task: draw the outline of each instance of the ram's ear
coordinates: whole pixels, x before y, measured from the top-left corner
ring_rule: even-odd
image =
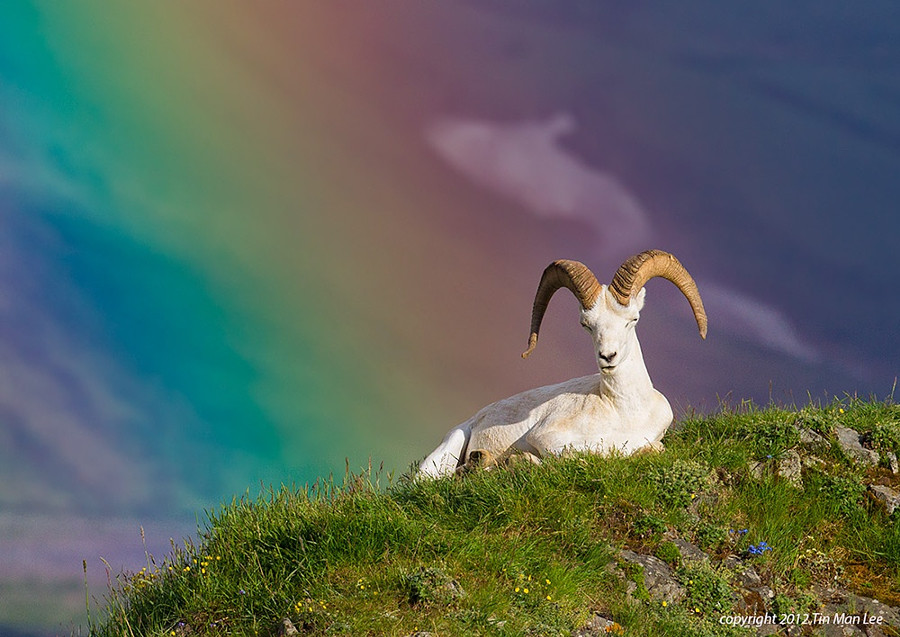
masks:
[[[642,287],[639,292],[635,296],[632,302],[634,303],[637,310],[641,311],[644,305],[646,293],[646,288]]]

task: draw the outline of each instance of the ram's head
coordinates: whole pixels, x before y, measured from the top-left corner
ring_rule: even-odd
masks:
[[[602,373],[611,373],[628,358],[636,342],[634,331],[644,303],[644,284],[654,277],[661,277],[669,280],[678,287],[690,303],[702,338],[707,336],[707,318],[699,292],[693,279],[677,258],[669,253],[657,250],[648,250],[631,257],[620,266],[609,286],[600,284],[592,272],[580,262],[569,260],[558,260],[549,265],[544,271],[534,300],[529,347],[521,356],[526,357],[535,349],[542,320],[553,294],[563,286],[571,290],[581,305],[581,323],[592,336],[597,364]]]

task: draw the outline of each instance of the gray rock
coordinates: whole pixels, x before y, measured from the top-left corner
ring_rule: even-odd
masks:
[[[877,466],[880,460],[879,454],[874,451],[862,447],[859,440],[859,433],[853,429],[840,426],[836,426],[835,431],[839,446],[847,457],[862,464],[872,466]]]
[[[692,562],[709,561],[709,555],[695,545],[680,538],[674,536],[671,540],[678,548],[684,562]]]
[[[279,626],[278,633],[279,637],[286,637],[299,635],[299,632],[289,618],[284,618]]]
[[[757,590],[751,590],[738,588],[739,600],[736,607],[740,610],[741,614],[747,615],[760,616],[766,614],[770,605],[768,600]]]
[[[826,637],[850,637],[862,635],[866,634],[855,625],[845,624],[829,624],[825,626],[824,633]]]
[[[754,568],[751,566],[739,570],[737,574],[737,578],[740,585],[744,588],[750,590],[757,590],[763,587],[762,579]]]
[[[614,621],[603,616],[595,612],[590,622],[574,633],[575,637],[593,637],[599,635],[605,636],[611,634],[615,634],[616,628],[620,625]]]
[[[865,635],[863,631],[855,625],[848,623],[839,623],[835,621],[837,615],[847,614],[847,608],[843,603],[846,595],[840,594],[842,600],[841,603],[831,603],[827,604],[819,611],[821,615],[828,616],[833,623],[825,626],[824,634],[828,637],[850,637],[854,636]]]
[[[794,486],[801,489],[803,488],[801,472],[802,467],[800,454],[794,450],[789,450],[783,457],[778,460],[776,472],[778,476],[782,477]]]
[[[749,464],[749,469],[751,476],[757,480],[761,480],[764,478],[766,471],[766,463],[758,461],[751,461]]]
[[[723,560],[722,565],[735,574],[733,582],[736,591],[743,602],[744,611],[748,614],[761,615],[765,612],[774,596],[772,589],[764,585],[762,579],[754,567],[744,563],[737,555],[730,555]]]
[[[890,515],[900,506],[900,492],[897,491],[887,486],[881,485],[869,485],[869,489],[873,494],[876,500],[882,503],[885,507],[887,514]]]
[[[801,463],[804,468],[815,468],[819,469],[823,468],[827,464],[822,459],[815,456],[809,455],[805,455],[801,457]]]
[[[838,636],[849,635],[866,635],[870,637],[882,637],[895,633],[900,626],[900,609],[893,608],[871,598],[860,596],[844,591],[836,591],[840,594],[835,596],[835,601],[825,605],[821,613],[834,619],[838,615],[845,615],[854,617],[882,618],[882,625],[844,622],[831,624],[836,628],[825,634]],[[843,626],[844,633],[836,629]],[[886,631],[885,626],[893,627]]]
[[[639,564],[643,567],[644,584],[652,599],[669,603],[681,601],[686,595],[683,588],[674,577],[672,571],[668,565],[654,556],[638,554],[628,550],[622,550],[620,554],[621,558],[626,561]]]
[[[888,465],[893,474],[900,474],[900,461],[898,461],[897,455],[892,452],[886,452],[885,456]]]
[[[800,443],[809,446],[823,446],[827,445],[827,441],[824,437],[810,429],[806,428],[800,428]]]
[[[775,598],[775,592],[769,586],[763,586],[757,589],[756,589],[763,599],[767,600],[771,600]]]
[[[900,628],[900,610],[889,606],[875,599],[857,595],[851,593],[847,595],[847,599],[844,605],[847,608],[847,612],[853,612],[859,614],[865,613],[872,617],[882,617],[884,623],[896,628]]]
[[[638,586],[635,582],[631,580],[626,580],[626,595],[631,601],[638,588]]]

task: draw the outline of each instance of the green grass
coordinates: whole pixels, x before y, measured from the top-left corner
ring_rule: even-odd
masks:
[[[442,635],[568,635],[585,624],[596,610],[617,621],[626,635],[721,635],[720,615],[733,612],[726,570],[683,563],[676,546],[662,537],[669,531],[702,547],[716,557],[741,554],[776,592],[779,608],[809,605],[811,586],[839,578],[848,588],[897,606],[900,600],[900,515],[889,516],[866,496],[863,483],[878,480],[898,486],[898,478],[882,467],[862,472],[830,442],[815,452],[823,462],[804,469],[802,490],[767,470],[760,481],[750,476],[750,462],[776,463],[783,454],[800,447],[797,425],[831,436],[836,423],[856,428],[881,448],[897,448],[900,408],[890,403],[849,399],[821,407],[759,409],[751,405],[685,420],[667,434],[664,452],[623,458],[576,455],[427,482],[402,479],[381,488],[378,475],[347,476],[343,485],[320,484],[308,489],[282,488],[233,502],[209,513],[198,543],[177,547],[159,563],[149,556],[146,570],[121,575],[90,622],[91,635],[275,635],[282,618],[290,618],[302,634],[408,635],[420,629]],[[641,579],[639,570],[626,565],[624,579],[611,568],[620,547],[661,556],[672,564],[688,595],[683,603],[663,605],[637,593],[631,601],[626,594],[627,579]],[[746,549],[765,541],[773,549],[751,556]]]

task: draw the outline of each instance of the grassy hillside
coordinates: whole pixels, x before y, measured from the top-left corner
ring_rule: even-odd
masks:
[[[664,452],[626,458],[577,455],[545,461],[540,467],[525,462],[429,482],[394,481],[375,474],[348,477],[341,487],[323,483],[304,490],[283,489],[235,501],[211,513],[199,544],[181,547],[137,573],[123,574],[91,618],[91,635],[226,635],[325,634],[348,635],[538,635],[703,635],[754,634],[758,629],[732,628],[722,623],[774,613],[798,623],[806,616],[805,634],[821,634],[831,623],[883,618],[868,634],[899,634],[900,580],[900,512],[888,514],[892,489],[900,490],[895,456],[900,454],[900,405],[849,399],[821,407],[759,409],[750,405],[684,421],[667,433]]]

